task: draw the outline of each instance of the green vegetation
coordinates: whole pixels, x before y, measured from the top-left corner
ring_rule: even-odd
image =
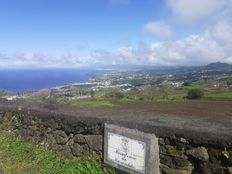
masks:
[[[204,96],[204,92],[202,90],[195,88],[196,89],[192,89],[188,91],[187,98],[190,99],[200,99]]]
[[[232,77],[225,77],[227,78],[222,78],[217,81],[222,82],[227,85],[232,85]]]
[[[191,84],[191,82],[185,82],[184,81],[183,86],[190,86]]]
[[[142,90],[138,91],[134,91],[126,92],[123,97],[131,101],[143,101],[147,102],[157,101],[155,102],[164,101],[178,101],[183,100],[183,98],[186,94],[186,90],[184,89],[176,89],[166,86],[168,87],[154,88],[146,88]]]
[[[204,99],[211,100],[232,100],[232,91],[222,91],[224,92],[219,92],[209,93],[204,96]]]
[[[176,102],[186,100],[198,99],[203,100],[232,100],[232,90],[226,90],[220,91],[220,89],[214,88],[214,84],[218,84],[214,81],[205,82],[188,83],[180,87],[174,87],[169,85],[165,85],[158,87],[145,87],[139,90],[124,91],[116,90],[112,90],[106,89],[106,91],[102,90],[94,96],[94,98],[86,100],[86,99],[82,100],[78,100],[69,102],[68,103],[74,106],[84,107],[89,108],[109,108],[120,107],[126,103],[149,102]]]
[[[185,82],[182,86],[181,88],[184,89],[193,89],[197,88],[200,89],[204,88],[207,84],[206,83],[198,82],[191,83],[189,82]]]
[[[25,142],[19,137],[18,137],[12,133],[0,133],[0,168],[7,174],[16,174],[14,173],[23,174],[104,174],[106,173],[111,174],[115,173],[110,169],[102,166],[98,163],[90,159],[74,159],[72,160],[66,159],[48,150],[34,147],[32,144]]]
[[[117,100],[125,98],[124,97],[124,93],[120,91],[115,90],[117,91],[112,91],[108,93],[107,93],[103,96],[108,99],[114,99],[112,100],[116,99]]]
[[[196,99],[205,100],[232,100],[232,93],[230,87],[226,86],[232,78],[224,78],[222,79],[212,80],[192,82],[186,82],[180,86],[177,87],[170,84],[165,84],[158,86],[144,86],[137,89],[133,89],[129,91],[125,91],[119,88],[109,88],[101,89],[98,91],[92,91],[91,95],[89,99],[80,99],[72,101],[68,101],[65,97],[60,97],[50,98],[51,101],[47,101],[50,103],[59,104],[69,104],[73,106],[89,108],[111,108],[123,106],[125,103],[150,102],[176,102],[186,100]]]
[[[114,104],[107,100],[77,100],[73,102],[71,102],[71,105],[76,106],[82,107],[93,108],[110,108],[118,106]]]
[[[103,96],[108,93],[112,91],[112,89],[108,88],[104,88],[102,89],[98,89],[100,90],[93,92],[95,93],[95,97],[99,97]]]

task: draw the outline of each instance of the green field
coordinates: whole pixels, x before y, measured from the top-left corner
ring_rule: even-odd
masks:
[[[71,102],[71,105],[80,107],[95,108],[112,108],[118,106],[116,105],[111,102],[107,100],[79,100]]]
[[[232,91],[226,91],[222,92],[218,92],[205,94],[204,99],[209,100],[228,100],[232,101]]]
[[[150,102],[177,102],[187,100],[186,98],[188,91],[189,90],[194,88],[184,89],[167,88],[164,90],[165,89],[151,90],[144,91],[126,92],[122,93],[123,97],[118,99],[114,97],[113,98],[109,97],[110,96],[106,94],[105,96],[98,98],[94,100],[78,100],[70,102],[71,105],[79,107],[92,108],[112,108],[119,107],[125,104],[125,103]],[[226,101],[231,100],[232,102],[232,91],[225,91],[221,92],[205,92],[204,96],[199,100],[209,100]]]
[[[199,89],[205,94],[196,100],[204,100],[227,101],[232,101],[232,92],[229,88],[222,91],[222,89],[217,89],[211,88],[218,82],[212,81],[208,81],[206,82],[197,82],[191,83],[187,85],[183,85],[179,87],[174,87],[170,85],[166,85],[155,87],[144,87],[143,89],[137,90],[125,91],[118,89],[101,89],[95,92],[93,97],[90,99],[81,99],[73,101],[64,101],[60,98],[57,98],[56,101],[58,103],[65,104],[69,104],[73,106],[88,108],[114,108],[122,106],[126,103],[130,103],[145,102],[143,103],[152,102],[176,102],[188,100],[192,100],[187,98],[189,91],[193,89]],[[214,90],[209,91],[210,88]]]
[[[113,174],[113,171],[111,169],[104,167],[97,162],[93,160],[81,158],[70,160],[62,157],[48,150],[34,147],[33,145],[24,141],[19,137],[11,133],[0,133],[0,173],[4,171],[5,174],[103,174],[107,173],[109,174]]]

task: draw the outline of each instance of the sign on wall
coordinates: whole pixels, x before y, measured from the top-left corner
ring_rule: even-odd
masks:
[[[147,174],[154,174],[159,173],[159,162],[158,143],[157,139],[154,135],[150,134],[146,134],[137,130],[130,129],[121,127],[115,125],[105,124],[104,147],[104,162],[123,171],[130,173]]]
[[[140,173],[145,173],[145,155],[146,146],[145,142],[139,141],[123,136],[109,132],[108,133],[107,135],[108,139],[108,151],[107,158],[113,162],[128,168],[139,172]]]

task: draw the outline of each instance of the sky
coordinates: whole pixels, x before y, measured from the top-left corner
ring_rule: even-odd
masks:
[[[131,64],[142,65],[167,66],[180,66],[185,65],[189,66],[204,65],[209,63],[218,61],[232,63],[232,0],[0,0],[0,68],[75,68],[88,66],[103,65]]]

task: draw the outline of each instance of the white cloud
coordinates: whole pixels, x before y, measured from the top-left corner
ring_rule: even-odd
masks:
[[[138,64],[169,65],[199,65],[206,64],[217,61],[232,63],[232,24],[227,21],[221,21],[212,26],[208,28],[202,33],[204,34],[190,35],[182,39],[176,40],[172,40],[159,42],[155,42],[149,45],[143,45],[136,48],[130,48],[130,53],[128,57],[131,57],[126,61],[135,62]]]
[[[208,39],[210,40],[204,38],[204,36],[195,35],[191,35],[181,40],[160,43],[157,47],[156,43],[151,45],[150,49],[151,51],[151,55],[149,59],[150,63],[154,63],[157,65],[197,65],[206,64],[212,62],[217,61],[222,59],[224,55],[222,48],[213,40]]]
[[[136,47],[129,46],[125,47],[125,46],[120,47],[114,51],[100,50],[94,50],[86,53],[73,53],[58,55],[51,55],[39,53],[28,53],[6,54],[0,54],[0,68],[10,68],[27,67],[31,68],[42,67],[78,67],[101,64],[136,64],[159,65],[200,65],[218,61],[232,63],[232,23],[226,20],[223,20],[208,28],[202,34],[190,35],[182,39],[176,40],[168,40],[160,42],[156,42],[149,44],[145,44],[141,43]]]
[[[151,22],[147,23],[144,27],[144,31],[147,33],[151,34],[155,36],[157,36],[164,39],[168,39],[171,38],[172,34],[172,32],[170,26],[165,23],[164,21],[158,21],[156,22]]]
[[[122,47],[118,49],[116,53],[117,59],[121,61],[122,65],[123,63],[128,64],[135,64],[139,63],[136,61],[138,60],[137,57],[135,50],[131,47]]]
[[[118,49],[118,53],[119,55],[124,57],[127,58],[131,58],[133,55],[133,51],[132,47],[122,47]]]
[[[94,62],[88,57],[83,57],[78,55],[72,54],[54,55],[50,55],[38,53],[15,53],[11,54],[0,54],[0,68],[50,68],[57,67],[55,68],[75,67],[80,67],[85,66],[91,62]]]
[[[198,20],[203,19],[207,17],[212,18],[218,15],[225,14],[232,10],[230,9],[228,12],[228,8],[231,4],[231,0],[166,0],[166,3],[167,5],[171,10],[175,17],[184,22],[190,23]]]
[[[232,26],[231,26],[232,24],[227,21],[219,21],[217,24],[209,28],[206,33],[208,37],[212,37],[219,43],[224,46],[226,46],[232,48]]]
[[[165,42],[159,42],[154,43],[149,46],[149,55],[147,61],[148,62],[158,65],[198,65],[205,64],[217,61],[232,63],[232,24],[227,21],[221,21],[212,26],[208,28],[203,34],[199,35],[191,35],[187,37],[180,40]]]

